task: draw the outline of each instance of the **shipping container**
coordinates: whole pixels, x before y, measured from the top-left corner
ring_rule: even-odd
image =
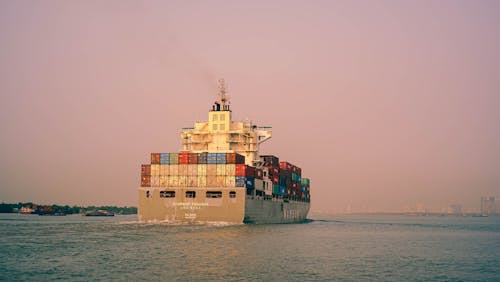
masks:
[[[213,176],[217,175],[217,165],[215,164],[207,164],[207,176]]]
[[[161,164],[160,165],[160,176],[166,176],[170,174],[170,167],[169,165]]]
[[[216,163],[219,164],[226,164],[226,153],[216,153]]]
[[[235,169],[236,165],[234,164],[226,164],[226,176],[235,176]]]
[[[187,187],[187,176],[183,175],[179,175],[181,176],[178,176],[179,186],[182,187]]]
[[[216,175],[221,176],[225,176],[226,174],[226,164],[217,164],[216,167]]]
[[[235,187],[245,187],[245,177],[243,176],[235,176]]]
[[[308,178],[302,178],[301,180],[301,184],[304,186],[310,186],[310,179]]]
[[[197,171],[198,169],[197,174],[200,176],[206,176],[207,174],[207,164],[198,164],[197,167]]]
[[[198,177],[196,176],[188,176],[187,179],[187,186],[190,187],[198,187]]]
[[[254,189],[255,187],[255,179],[252,177],[245,177],[245,185],[247,188]]]
[[[270,196],[271,194],[272,196],[273,190],[273,183],[269,180],[265,180],[264,183],[264,188],[265,194]]]
[[[271,155],[263,155],[265,156],[260,156],[261,161],[262,159],[263,165],[263,166],[268,167],[278,167],[280,166],[279,159],[278,157]]]
[[[141,165],[141,174],[142,176],[146,176],[151,175],[151,165],[147,164],[149,165]]]
[[[279,188],[279,194],[282,196],[286,196],[287,194],[287,190],[285,186],[280,185]]]
[[[170,175],[168,179],[168,186],[173,187],[178,187],[179,185],[179,177],[176,175]]]
[[[158,187],[160,184],[160,176],[158,175],[152,175],[151,178],[151,186],[154,187]]]
[[[245,176],[254,178],[255,176],[255,167],[247,166],[249,165],[240,164],[236,164],[235,173],[236,176]]]
[[[160,164],[170,164],[170,154],[168,153],[160,153]]]
[[[188,165],[186,164],[179,164],[178,167],[179,170],[178,175],[181,176],[187,176],[188,172]]]
[[[180,166],[177,164],[170,164],[169,167],[169,171],[170,171],[169,175],[172,176],[178,176],[179,172],[178,167]]]
[[[151,164],[160,164],[160,153],[151,153]]]
[[[158,164],[152,164],[151,167],[151,175],[154,176],[159,176],[160,174],[160,165]]]
[[[170,160],[169,161],[170,165],[174,164],[176,164],[174,165],[179,164],[179,154],[177,153],[170,153],[169,156],[170,156]]]
[[[224,186],[229,187],[235,187],[235,177],[233,176],[226,176],[226,185]]]
[[[168,176],[161,176],[160,174],[159,185],[159,186],[164,187],[168,186]]]
[[[199,153],[198,156],[198,164],[207,164],[207,153],[205,152],[201,153]]]
[[[191,164],[198,164],[198,153],[188,153],[188,163]]]
[[[206,186],[209,187],[217,187],[217,176],[213,175],[214,176],[207,176],[206,180],[207,184]]]
[[[197,178],[198,183],[198,187],[206,187],[207,185],[207,176],[205,175],[198,175]]]
[[[275,195],[280,195],[280,186],[276,184],[273,184],[272,186],[274,196]]]
[[[141,178],[141,186],[144,187],[150,187],[151,185],[151,176],[147,175],[143,175]]]
[[[217,153],[207,153],[207,164],[216,164],[217,162]]]
[[[302,175],[302,171],[300,167],[297,167],[297,172],[296,172],[300,177]]]
[[[264,183],[263,185],[264,181],[261,179],[255,178],[254,181],[254,187],[256,190],[263,191],[264,189]]]
[[[297,174],[292,172],[292,181],[295,182],[299,182],[300,184],[300,176]]]
[[[261,168],[256,168],[255,171],[255,178],[260,179],[262,180],[263,178],[263,172]]]
[[[218,184],[215,186],[220,187],[225,187],[226,185],[226,179],[227,177],[223,175],[219,175],[215,177],[217,178],[216,182]]]
[[[226,153],[226,163],[229,164],[244,164],[245,162],[245,157],[239,154],[235,153]]]
[[[178,163],[181,164],[188,164],[189,162],[189,153],[185,152],[181,152],[180,154],[179,152]]]
[[[291,171],[292,169],[292,167],[293,165],[287,162],[280,162],[280,167],[281,169]]]
[[[200,165],[196,164],[188,164],[188,176],[197,176],[198,172],[198,166]]]
[[[271,177],[271,181],[273,182],[273,184],[279,185],[279,175],[274,175]]]

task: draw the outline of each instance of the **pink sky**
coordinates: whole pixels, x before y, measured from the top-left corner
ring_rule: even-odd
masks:
[[[148,162],[150,152],[167,152],[180,150],[180,129],[205,118],[216,94],[218,78],[223,77],[228,81],[234,119],[250,118],[260,125],[273,125],[273,139],[261,147],[263,153],[276,155],[302,167],[304,174],[312,179],[312,210],[339,211],[348,208],[396,211],[419,203],[435,210],[458,202],[466,208],[479,208],[479,196],[500,196],[500,1],[0,1],[0,202],[34,201],[41,203],[136,205],[136,190],[139,184],[140,164]]]

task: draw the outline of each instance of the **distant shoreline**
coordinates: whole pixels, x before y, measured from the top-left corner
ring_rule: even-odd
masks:
[[[28,214],[51,215],[84,214],[91,211],[101,210],[109,212],[118,215],[137,214],[137,207],[131,206],[81,206],[58,205],[52,204],[52,205],[32,203],[32,202],[21,202],[17,203],[0,203],[0,213],[17,213]]]

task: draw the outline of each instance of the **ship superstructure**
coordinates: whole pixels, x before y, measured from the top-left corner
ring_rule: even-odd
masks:
[[[208,113],[208,121],[195,123],[194,127],[184,128],[181,133],[182,151],[174,153],[151,153],[151,164],[142,165],[138,212],[140,221],[146,222],[155,221],[218,221],[242,223],[281,223],[305,221],[310,205],[310,180],[302,177],[302,172],[299,167],[287,162],[281,162],[273,155],[259,156],[259,145],[270,139],[272,135],[270,127],[260,127],[249,121],[233,121],[224,81],[220,79],[218,98]]]

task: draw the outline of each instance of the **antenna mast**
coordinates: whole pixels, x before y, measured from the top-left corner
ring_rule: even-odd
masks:
[[[219,78],[219,95],[218,95],[221,102],[222,108],[222,110],[229,110],[229,106],[225,104],[228,100],[226,96],[226,90],[225,81],[222,77],[220,80]]]

